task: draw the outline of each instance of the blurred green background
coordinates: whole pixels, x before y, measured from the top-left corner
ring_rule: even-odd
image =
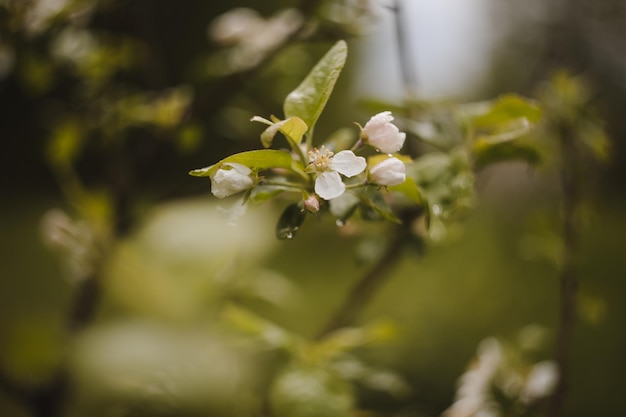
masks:
[[[298,2],[273,0],[216,2],[196,1],[0,1],[0,135],[6,146],[0,157],[4,193],[1,211],[0,367],[20,382],[43,381],[61,361],[68,361],[81,387],[67,415],[176,415],[182,403],[190,415],[248,415],[258,408],[276,355],[249,347],[220,326],[219,307],[230,297],[265,318],[303,337],[313,338],[366,267],[368,255],[385,238],[386,228],[374,225],[374,240],[364,241],[327,219],[309,219],[294,241],[276,241],[272,225],[283,207],[279,203],[248,212],[236,230],[226,224],[218,206],[228,206],[210,197],[209,182],[187,176],[190,169],[206,166],[233,152],[258,148],[258,127],[249,122],[250,116],[280,115],[283,96],[293,89],[325,50],[338,38],[347,38],[350,48],[347,67],[321,120],[318,136],[369,117],[360,102],[380,90],[385,97],[372,97],[400,104],[398,63],[380,50],[398,47],[390,34],[389,10],[380,7],[370,16],[367,2],[328,1],[318,14],[314,36],[286,47],[257,70],[231,75],[220,66],[227,61],[223,48],[210,39],[208,28],[217,16],[235,7],[250,7],[267,17]],[[557,320],[560,205],[556,172],[547,166],[532,170],[519,162],[491,167],[476,178],[480,204],[441,244],[428,246],[423,253],[408,249],[360,320],[363,324],[383,317],[396,323],[397,337],[383,345],[360,348],[356,354],[372,365],[393,369],[410,383],[411,392],[401,398],[359,387],[359,404],[382,415],[437,416],[453,402],[456,383],[484,337],[495,336],[513,339],[523,327],[535,324],[548,329],[544,358],[549,358]],[[444,46],[427,50],[422,45],[439,41],[439,33],[422,32],[411,41],[418,70],[418,85],[434,99],[483,100],[508,91],[531,95],[555,68],[566,67],[587,78],[594,94],[593,101],[613,141],[610,164],[586,174],[578,269],[580,276],[580,308],[572,354],[572,377],[567,416],[626,415],[621,395],[626,337],[623,326],[626,260],[622,243],[626,225],[624,190],[626,82],[626,1],[561,0],[547,6],[536,0],[523,4],[483,0],[471,2],[474,14],[480,16],[488,48],[474,54],[484,71],[468,78],[461,65],[449,76],[468,79],[455,92],[428,87],[445,83],[446,79],[430,79],[428,63],[458,53]],[[70,279],[86,258],[69,260],[46,245],[42,233],[51,209],[65,210],[73,220],[86,217],[96,225],[109,220],[112,212],[125,214],[115,220],[120,239],[109,249],[103,275],[104,295],[94,323],[75,340],[68,340],[64,321],[78,284]],[[461,22],[469,6],[449,0],[436,17]],[[0,391],[0,416],[30,415],[5,392]],[[418,6],[405,13],[430,13],[425,1]],[[79,246],[89,247],[90,238],[78,234]],[[74,205],[77,194],[89,216]],[[81,178],[83,190],[77,192],[73,178]],[[424,15],[406,15],[419,21]]]

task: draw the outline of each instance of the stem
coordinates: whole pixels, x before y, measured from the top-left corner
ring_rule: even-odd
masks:
[[[296,191],[300,192],[305,186],[302,184],[293,183],[289,182],[276,181],[264,179],[261,183],[263,185],[271,185],[278,186],[286,188],[290,188]]]
[[[417,72],[413,60],[411,60],[412,52],[408,42],[409,37],[407,33],[407,26],[404,17],[405,17],[403,0],[395,0],[394,6],[392,8],[394,15],[400,67],[404,86],[408,97],[412,98],[417,96]]]
[[[579,239],[577,217],[577,211],[580,204],[579,176],[577,170],[577,153],[575,144],[574,135],[569,126],[564,123],[559,131],[562,158],[561,177],[561,185],[563,200],[563,224],[564,258],[560,273],[560,312],[555,353],[555,359],[560,372],[560,377],[549,404],[549,417],[562,417],[564,413],[564,407],[570,372],[569,360],[576,318],[576,302],[578,283],[575,264]]]
[[[393,8],[394,15],[396,34],[398,58],[405,95],[403,99],[406,110],[406,117],[412,120],[416,120],[419,115],[420,111],[415,104],[415,100],[418,96],[417,68],[413,59],[413,50],[409,44],[408,26],[405,20],[407,15],[404,10],[404,0],[395,0]],[[413,140],[406,141],[407,152],[413,157],[419,156],[420,151]],[[409,129],[407,135],[414,138],[418,136]]]
[[[372,299],[376,292],[390,277],[390,271],[402,257],[402,248],[410,234],[408,227],[411,221],[417,217],[420,213],[417,211],[408,213],[404,216],[403,223],[395,227],[393,235],[393,239],[389,243],[384,253],[360,278],[354,285],[340,306],[317,335],[318,340],[331,332],[354,322],[356,317],[358,316]]]

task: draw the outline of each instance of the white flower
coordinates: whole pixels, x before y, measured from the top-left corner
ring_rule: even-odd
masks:
[[[231,195],[250,188],[253,186],[254,182],[250,176],[252,170],[246,166],[238,163],[232,163],[228,162],[223,164],[211,178],[211,191],[217,198],[224,198]]]
[[[401,184],[406,180],[406,168],[404,163],[399,159],[394,157],[390,157],[375,165],[369,170],[369,180],[373,183],[385,186],[391,186]]]
[[[386,111],[377,114],[370,119],[362,130],[362,137],[364,142],[374,147],[381,152],[386,153],[395,153],[401,149],[406,138],[406,134],[400,131],[395,125],[391,123],[394,119],[390,111]]]
[[[344,193],[346,187],[339,174],[349,177],[357,175],[365,170],[367,164],[365,158],[356,156],[352,151],[345,150],[339,152],[335,155],[323,146],[319,150],[315,148],[308,153],[309,159],[309,164],[307,167],[307,171],[316,173],[315,187],[315,191],[322,199],[329,200],[338,197]]]

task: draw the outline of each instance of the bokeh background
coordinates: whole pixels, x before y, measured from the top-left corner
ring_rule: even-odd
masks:
[[[82,387],[67,415],[174,415],[180,401],[203,415],[245,415],[256,406],[274,357],[265,353],[251,354],[218,325],[219,306],[232,297],[262,317],[305,338],[314,336],[364,269],[368,254],[385,233],[365,243],[328,219],[310,220],[293,241],[276,241],[272,226],[282,206],[266,205],[245,215],[236,230],[227,225],[207,181],[190,177],[187,171],[211,164],[234,152],[258,148],[259,127],[248,121],[254,115],[281,114],[281,102],[336,39],[347,39],[350,50],[347,66],[319,125],[319,136],[369,117],[364,101],[373,99],[399,105],[405,97],[399,55],[414,63],[416,95],[422,100],[481,101],[509,91],[532,96],[553,71],[562,67],[585,78],[612,142],[610,163],[585,173],[583,224],[577,265],[580,276],[579,319],[572,348],[572,381],[567,406],[569,416],[626,415],[621,386],[626,364],[624,256],[626,135],[626,2],[622,0],[497,1],[489,0],[404,1],[403,12],[409,35],[402,49],[396,41],[391,1],[330,0],[316,10],[316,32],[281,49],[257,66],[255,53],[234,58],[217,39],[216,18],[234,7],[248,7],[279,23],[252,51],[260,51],[296,23],[298,17],[281,12],[308,2],[268,0],[234,1],[0,0],[0,136],[6,145],[0,157],[4,195],[1,206],[0,367],[13,378],[30,383],[45,380],[60,362],[68,361]],[[476,180],[480,204],[439,244],[427,247],[424,254],[409,250],[360,319],[363,323],[382,318],[396,322],[397,337],[383,346],[366,347],[357,352],[373,366],[394,370],[407,381],[411,392],[399,397],[360,387],[359,403],[381,415],[437,416],[452,403],[457,381],[483,339],[492,335],[514,340],[522,329],[541,329],[547,341],[543,356],[549,359],[557,320],[560,211],[557,173],[548,167],[532,169],[521,163],[506,163],[482,172]],[[104,291],[93,323],[76,338],[68,340],[65,321],[81,278],[94,266],[90,261],[101,249],[108,252],[102,275]],[[113,248],[97,248],[98,230],[85,231],[79,219],[102,225],[113,218],[117,239]],[[22,417],[30,414],[6,392],[0,391],[0,415]]]

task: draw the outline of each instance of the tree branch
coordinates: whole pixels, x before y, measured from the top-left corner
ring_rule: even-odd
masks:
[[[555,353],[555,359],[559,369],[560,377],[549,404],[549,416],[554,417],[562,417],[564,413],[564,407],[570,374],[569,360],[576,320],[576,303],[578,283],[575,264],[579,241],[578,230],[577,213],[580,202],[580,196],[577,152],[574,134],[565,121],[560,128],[559,137],[562,157],[561,178],[561,188],[563,199],[563,224],[564,258],[559,277],[560,283],[560,308],[558,329]]]
[[[411,222],[422,214],[421,210],[412,210],[403,214],[403,222],[395,227],[393,231],[393,237],[384,252],[353,286],[343,302],[316,336],[317,340],[331,332],[345,326],[352,324],[359,315],[372,299],[376,292],[390,277],[390,272],[402,257],[404,245],[411,239],[417,239],[411,235],[410,228]]]

